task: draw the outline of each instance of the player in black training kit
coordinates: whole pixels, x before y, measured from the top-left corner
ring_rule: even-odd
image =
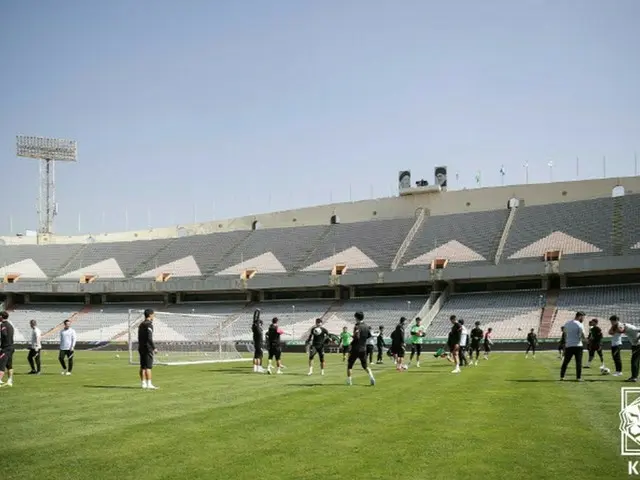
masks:
[[[480,327],[480,322],[476,320],[475,326],[471,331],[469,336],[470,338],[470,360],[472,364],[477,366],[478,364],[481,343],[484,335],[483,331]],[[475,362],[474,364],[473,357],[474,352],[475,354]]]
[[[0,386],[13,386],[13,366],[12,362],[14,350],[14,329],[12,324],[8,321],[9,315],[5,310],[0,313]],[[8,374],[8,379],[6,383],[2,383],[2,382],[6,370]]]
[[[356,322],[353,333],[353,337],[350,354],[348,361],[347,372],[347,384],[352,386],[352,369],[356,361],[359,360],[363,369],[368,373],[371,386],[375,385],[375,379],[371,370],[367,363],[367,354],[366,352],[367,340],[372,337],[372,334],[369,326],[364,323],[364,314],[361,312],[356,312],[354,315]]]
[[[143,389],[157,390],[157,387],[152,384],[152,372],[154,356],[157,351],[153,339],[153,328],[154,312],[151,308],[144,311],[144,319],[139,326],[138,331],[138,348],[140,359],[140,378]]]
[[[566,333],[565,328],[563,325],[561,328],[561,337],[558,346],[558,358],[561,359],[564,357],[564,353],[566,345]]]
[[[317,353],[321,364],[321,375],[324,375],[325,363],[325,356],[324,347],[331,339],[330,334],[327,329],[322,326],[322,320],[317,317],[315,327],[312,328],[308,337],[306,343],[309,348],[309,370],[308,374],[309,376],[313,374],[313,359]]]
[[[452,327],[448,338],[449,348],[452,355],[455,367],[452,373],[460,373],[460,344],[462,336],[462,325],[457,321],[457,317],[454,315],[450,315],[450,320]]]
[[[278,318],[274,317],[271,324],[268,329],[266,336],[268,347],[268,362],[267,373],[272,374],[272,360],[275,359],[277,367],[277,374],[282,374],[281,351],[281,346],[280,341],[281,335],[285,332],[278,327]]]
[[[260,309],[254,311],[252,329],[254,348],[253,369],[254,373],[264,373],[264,370],[262,366],[263,356],[263,340],[264,338],[263,323],[260,317]]]
[[[598,319],[593,319],[589,322],[590,328],[587,341],[588,349],[588,363],[582,368],[590,368],[590,365],[593,360],[596,353],[598,354],[601,364],[601,368],[605,367],[602,350],[602,344],[603,334],[601,329],[598,325]]]
[[[405,317],[401,317],[399,322],[391,335],[392,345],[391,350],[397,370],[400,371],[406,369],[404,364],[405,348],[405,325],[406,319]]]
[[[527,337],[527,347],[525,355],[525,358],[527,358],[530,351],[532,351],[533,357],[534,358],[535,358],[536,348],[538,340],[534,328],[532,328],[528,334]]]
[[[384,326],[380,325],[379,330],[377,337],[377,359],[376,363],[379,364],[383,364],[383,351],[385,346],[384,335]]]

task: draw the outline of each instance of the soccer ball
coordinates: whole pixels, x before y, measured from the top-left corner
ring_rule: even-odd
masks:
[[[610,369],[606,367],[601,367],[600,370],[601,374],[604,375],[609,375],[610,373]]]
[[[120,358],[120,355],[118,354],[116,354],[116,358]]]

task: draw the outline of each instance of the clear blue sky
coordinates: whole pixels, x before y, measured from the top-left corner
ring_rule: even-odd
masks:
[[[441,1],[316,0],[62,1],[0,2],[0,163],[3,181],[0,233],[8,233],[11,215],[14,232],[36,227],[37,162],[15,157],[15,134],[29,134],[70,138],[79,143],[79,163],[58,166],[58,233],[77,234],[80,211],[82,232],[124,230],[127,209],[130,229],[147,227],[149,209],[153,227],[193,221],[195,203],[198,221],[349,200],[350,185],[353,200],[390,195],[396,191],[398,169],[411,169],[414,180],[424,177],[432,181],[434,165],[448,165],[451,188],[475,187],[475,171],[482,170],[483,185],[500,185],[500,165],[505,164],[507,183],[524,183],[524,162],[530,163],[530,182],[549,181],[548,160],[554,161],[554,180],[575,178],[575,158],[579,156],[581,179],[603,175],[602,158],[607,155],[607,176],[634,174],[634,152],[640,150],[640,1],[551,0]]]

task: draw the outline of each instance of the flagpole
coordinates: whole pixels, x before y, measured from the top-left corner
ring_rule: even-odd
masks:
[[[553,161],[549,161],[548,165],[549,167],[550,182],[553,182]]]
[[[525,183],[528,184],[529,184],[529,167],[528,162],[525,162],[524,166],[525,170]]]
[[[606,156],[603,156],[603,178],[606,178]]]
[[[576,179],[579,179],[579,157],[576,157]]]
[[[634,153],[634,176],[637,176],[638,174],[638,164],[637,153]]]

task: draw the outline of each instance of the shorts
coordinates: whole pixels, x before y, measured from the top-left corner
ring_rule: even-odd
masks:
[[[268,359],[270,360],[275,359],[276,361],[280,361],[281,357],[281,349],[280,345],[273,345],[269,347],[268,355]]]
[[[366,345],[366,352],[367,354],[371,354],[373,353],[375,348],[374,345]]]
[[[309,351],[309,360],[313,360],[317,352],[320,362],[324,362],[324,357],[325,353],[324,350],[324,346],[317,346],[311,345]]]
[[[414,353],[418,355],[419,356],[421,355],[422,345],[420,344],[412,344],[411,351],[412,355]]]
[[[13,369],[12,359],[13,357],[14,350],[12,349],[7,349],[1,352],[0,355],[0,371],[4,371],[6,369]]]
[[[345,355],[349,353],[350,351],[350,345],[344,345],[339,349],[341,349],[341,353],[345,354]]]
[[[149,369],[149,370],[153,368],[153,364],[154,358],[153,352],[147,351],[139,351],[140,361],[140,368],[143,369]]]
[[[589,345],[588,350],[590,353],[594,353],[600,351],[602,351],[602,345],[600,344],[592,344],[594,345]]]
[[[404,345],[392,345],[391,351],[393,355],[397,356],[399,358],[404,358],[405,354],[405,349]]]
[[[491,352],[491,345],[489,344],[484,344],[484,352],[487,353]]]
[[[368,369],[367,359],[367,355],[366,351],[355,351],[350,354],[348,361],[348,369],[352,369],[357,360],[360,360],[363,369]]]
[[[471,351],[473,351],[478,352],[480,349],[480,343],[471,343],[470,350]]]
[[[256,346],[254,350],[254,359],[261,359],[263,356],[263,351],[261,346]]]

